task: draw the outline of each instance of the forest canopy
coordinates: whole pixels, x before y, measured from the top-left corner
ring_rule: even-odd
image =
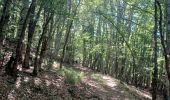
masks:
[[[86,67],[103,74],[109,75],[127,84],[133,85],[140,88],[149,89],[152,94],[152,99],[156,100],[157,95],[163,95],[166,99],[170,94],[170,20],[170,0],[0,0],[0,65],[2,70],[4,69],[5,74],[13,77],[15,82],[21,69],[32,69],[30,74],[35,77],[39,76],[42,70],[54,70],[53,67],[54,63],[58,62],[61,70],[65,64],[71,65],[78,64],[84,67]]]

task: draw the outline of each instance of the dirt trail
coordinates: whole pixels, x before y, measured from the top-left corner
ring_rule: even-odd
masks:
[[[151,100],[151,98],[150,94],[144,91],[140,90],[137,89],[131,86],[124,84],[118,80],[106,75],[100,74],[102,73],[95,72],[87,68],[83,67],[77,64],[74,68],[79,71],[84,72],[84,76],[81,83],[74,85],[66,84],[64,81],[64,77],[63,77],[59,75],[54,71],[55,72],[49,71],[44,71],[37,77],[33,77],[28,74],[24,73],[21,73],[14,84],[11,84],[8,80],[12,79],[11,78],[7,76],[0,75],[0,100],[52,100]]]
[[[132,86],[129,86],[123,83],[116,79],[106,75],[104,75],[100,73],[94,72],[87,68],[85,68],[79,65],[75,65],[76,69],[77,69],[84,72],[85,74],[85,76],[83,80],[83,83],[93,88],[91,91],[91,93],[97,97],[99,98],[95,99],[93,100],[151,100],[151,96],[148,92],[140,90]]]

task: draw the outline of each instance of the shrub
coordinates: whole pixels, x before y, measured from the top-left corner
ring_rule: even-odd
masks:
[[[73,69],[71,68],[65,68],[65,67],[61,69],[57,72],[64,77],[66,83],[70,84],[74,84],[72,85],[80,83],[83,77],[84,77],[84,73]]]
[[[103,84],[103,79],[101,75],[99,74],[95,74],[94,72],[91,76],[91,77],[99,82],[102,82]]]

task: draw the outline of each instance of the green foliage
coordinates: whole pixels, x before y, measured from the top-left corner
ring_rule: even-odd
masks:
[[[40,3],[43,4],[43,8],[44,7],[46,11],[50,12],[54,12],[58,14],[58,13],[62,14],[60,13],[65,13],[64,9],[66,2],[66,0],[48,0],[48,2],[45,0],[40,0]]]
[[[84,73],[79,71],[75,70],[72,68],[63,67],[63,68],[57,71],[57,73],[58,73],[64,77],[66,83],[69,84],[74,84],[72,85],[80,83],[84,76]]]
[[[91,76],[91,77],[99,82],[103,83],[104,81],[102,78],[101,74],[99,74],[93,73]]]
[[[85,66],[89,66],[105,73],[117,76],[122,76],[123,80],[130,76],[129,80],[133,82],[135,78],[139,79],[144,77],[145,84],[150,85],[152,76],[153,68],[152,70],[153,64],[152,58],[153,54],[153,38],[152,33],[154,25],[153,10],[153,0],[99,0],[80,0],[80,4],[78,7],[79,0],[37,0],[35,15],[37,15],[38,9],[42,6],[43,8],[35,28],[35,33],[36,33],[33,37],[33,44],[31,45],[31,49],[36,48],[39,41],[45,25],[45,22],[51,13],[53,16],[47,29],[46,32],[50,35],[47,50],[50,55],[50,59],[56,60],[57,56],[59,61],[62,54],[61,51],[65,48],[62,48],[66,40],[67,32],[69,33],[68,39],[68,43],[66,43],[66,50],[64,53],[63,58],[67,58],[66,61],[71,59],[70,63],[76,61],[74,60],[79,60],[83,62]],[[16,37],[17,31],[20,26],[18,23],[20,20],[20,14],[22,10],[22,5],[21,0],[13,4],[10,13],[10,19],[8,24],[6,28],[7,32],[2,32],[9,37],[20,38]],[[58,70],[58,73],[64,77],[66,83],[71,84],[76,84],[80,82],[84,75],[78,71],[71,68],[64,67],[63,69]],[[164,60],[161,48],[160,40],[158,40],[158,47],[161,49],[158,51],[158,65],[160,77],[164,75]],[[97,74],[92,74],[93,78],[99,81],[102,81],[100,76]],[[1,0],[0,3],[0,8],[1,10],[0,15],[2,15],[3,1]],[[24,42],[27,43],[27,37],[28,33],[26,30],[25,34],[25,38]],[[44,60],[44,64],[48,65],[47,61],[48,58]],[[73,21],[73,25],[69,23]],[[51,53],[53,56],[55,57],[51,57]]]

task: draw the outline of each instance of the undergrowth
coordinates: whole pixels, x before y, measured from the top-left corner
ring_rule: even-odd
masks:
[[[99,82],[102,82],[103,84],[103,80],[100,74],[96,74],[94,72],[91,76],[91,77]]]
[[[74,68],[63,67],[63,68],[58,70],[57,73],[62,76],[64,77],[65,81],[65,83],[74,85],[80,83],[84,76],[84,73],[77,70],[72,69]]]

